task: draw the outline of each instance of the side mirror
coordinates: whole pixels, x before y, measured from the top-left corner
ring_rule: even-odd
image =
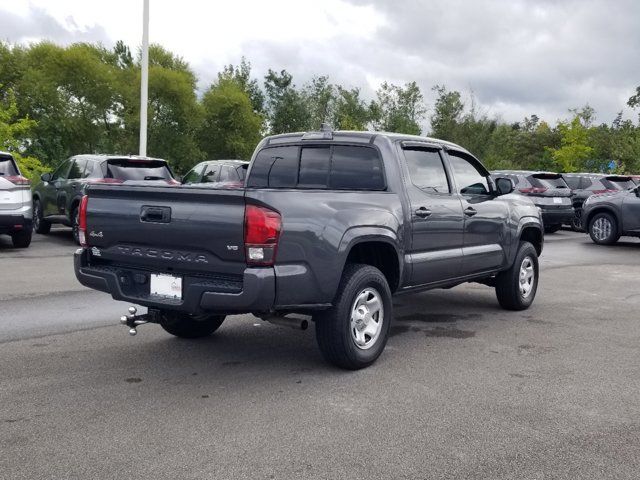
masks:
[[[505,195],[513,192],[515,188],[514,182],[510,179],[505,177],[500,177],[495,179],[496,190],[499,195]]]
[[[52,174],[50,173],[45,173],[40,176],[41,180],[46,183],[46,182],[50,182],[52,179]]]

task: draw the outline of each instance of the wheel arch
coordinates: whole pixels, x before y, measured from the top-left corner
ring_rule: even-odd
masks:
[[[592,220],[594,216],[600,213],[608,213],[612,215],[615,219],[617,228],[621,231],[622,227],[622,220],[618,211],[613,207],[609,205],[603,205],[592,208],[588,213],[586,217],[583,221],[583,225],[587,228],[584,229],[588,232],[589,227]]]

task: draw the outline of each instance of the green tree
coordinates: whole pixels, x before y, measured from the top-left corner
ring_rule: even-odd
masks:
[[[16,160],[22,174],[33,182],[37,180],[40,175],[49,169],[34,157],[22,155],[27,140],[31,132],[36,125],[36,122],[28,118],[19,118],[18,109],[15,95],[12,89],[6,90],[6,98],[0,102],[0,150],[4,150],[10,152]]]
[[[243,56],[239,65],[235,66],[231,64],[225,66],[222,72],[218,73],[218,82],[226,79],[234,81],[249,97],[254,111],[258,113],[264,113],[265,105],[265,97],[259,86],[257,79],[251,77],[251,63]]]
[[[456,91],[448,91],[445,86],[437,85],[432,89],[438,94],[434,107],[434,112],[430,118],[432,135],[436,138],[451,141],[455,141],[458,132],[458,128],[464,111],[464,104],[462,101],[460,92]]]
[[[303,97],[307,105],[307,109],[309,116],[308,123],[309,129],[318,130],[323,122],[334,126],[336,96],[335,93],[335,88],[329,81],[328,76],[319,76],[314,78],[303,87]]]
[[[587,110],[585,113],[573,110],[574,116],[570,121],[560,122],[557,127],[560,137],[560,146],[557,148],[546,147],[550,152],[557,170],[568,173],[580,171],[592,157],[594,150],[589,144],[589,126],[592,116],[593,111]]]
[[[367,130],[373,119],[373,112],[374,108],[371,104],[367,104],[360,96],[360,92],[359,88],[347,89],[337,85],[337,93],[335,102],[334,123],[335,128],[342,130]]]
[[[312,128],[309,114],[308,105],[305,98],[296,88],[292,81],[292,76],[285,69],[279,73],[270,69],[265,77],[266,104],[267,106],[269,129],[272,134],[301,131],[306,131]]]
[[[377,102],[374,125],[377,130],[418,135],[421,133],[420,123],[424,117],[426,111],[423,96],[416,82],[411,82],[406,84],[402,87],[384,82],[376,92]]]
[[[249,159],[260,138],[263,122],[262,116],[254,110],[251,100],[247,92],[233,79],[222,77],[207,90],[203,97],[204,120],[199,133],[200,147],[209,159]]]

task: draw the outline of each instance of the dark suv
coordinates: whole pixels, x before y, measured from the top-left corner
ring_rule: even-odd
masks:
[[[571,224],[574,216],[574,210],[571,197],[571,190],[563,178],[561,174],[550,172],[516,171],[493,171],[492,177],[507,177],[515,183],[515,192],[528,196],[536,206],[541,209],[545,233],[554,233],[560,229],[563,224]]]
[[[74,239],[78,244],[78,207],[85,186],[90,183],[103,183],[116,184],[140,181],[154,181],[166,184],[177,184],[166,161],[161,159],[133,156],[101,155],[77,155],[62,162],[53,173],[46,173],[41,176],[41,181],[36,184],[33,190],[33,221],[35,233],[48,234],[52,224],[58,223],[72,227]]]
[[[640,237],[640,185],[630,189],[612,191],[591,196],[584,202],[583,211],[582,225],[595,243],[607,245],[615,243],[622,236],[631,236]]]
[[[635,187],[632,177],[620,175],[611,175],[588,173],[567,173],[562,175],[572,191],[573,197],[573,204],[575,212],[573,220],[570,225],[574,231],[582,231],[582,214],[584,201],[594,194],[613,193]]]

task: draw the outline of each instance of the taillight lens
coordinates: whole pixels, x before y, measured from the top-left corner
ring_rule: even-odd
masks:
[[[79,229],[79,239],[80,245],[84,248],[88,247],[87,240],[87,232],[86,234],[87,226],[87,212],[88,196],[84,195],[81,200],[79,208],[79,219],[78,223]]]
[[[21,186],[29,186],[31,182],[30,181],[30,180],[20,175],[16,175],[18,176],[5,176],[1,177],[16,185]]]
[[[546,192],[548,189],[545,187],[531,187],[529,188],[522,188],[518,190],[522,193],[529,194],[533,193],[534,194],[538,194]]]
[[[92,179],[88,181],[88,183],[97,184],[121,184],[125,182],[121,179],[113,178],[98,178],[96,179]]]
[[[248,265],[272,266],[274,264],[276,255],[278,242],[282,226],[282,222],[281,215],[277,212],[264,207],[252,205],[247,205],[245,211],[244,234],[246,261]]]

